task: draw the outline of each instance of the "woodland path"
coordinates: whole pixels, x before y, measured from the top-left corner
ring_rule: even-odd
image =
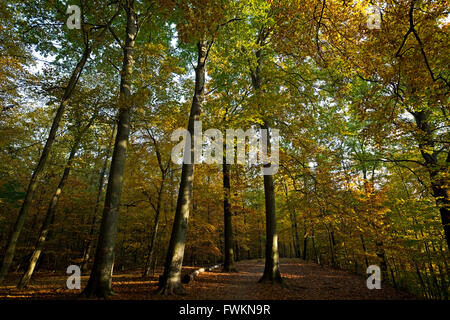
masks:
[[[187,296],[173,296],[167,297],[155,296],[152,292],[156,289],[157,281],[156,276],[152,278],[142,278],[138,273],[129,273],[114,275],[113,286],[116,293],[111,299],[131,299],[135,300],[152,299],[211,300],[337,300],[360,300],[369,299],[394,300],[415,299],[410,295],[383,284],[381,290],[369,290],[366,286],[366,279],[362,277],[349,272],[320,266],[316,264],[298,259],[281,259],[280,268],[287,287],[283,287],[279,285],[261,284],[257,282],[264,269],[264,260],[252,260],[237,262],[236,266],[239,272],[231,273],[224,273],[219,270],[201,273],[196,280],[184,286],[187,290]],[[12,278],[4,284],[8,286],[0,288],[0,299],[75,299],[80,290],[69,290],[65,288],[66,277],[61,275],[38,274],[35,277],[28,289],[21,291],[14,288],[16,278]],[[82,276],[82,288],[87,282],[88,276]],[[190,267],[185,267],[184,273],[196,268]],[[18,280],[20,275],[16,275]]]

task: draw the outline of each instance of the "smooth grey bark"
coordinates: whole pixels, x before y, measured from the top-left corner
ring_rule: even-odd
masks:
[[[266,218],[266,242],[265,263],[265,267],[263,275],[259,281],[262,282],[281,283],[282,279],[279,266],[278,239],[276,222],[275,197],[273,179],[273,175],[264,175],[264,188],[265,196]],[[267,127],[264,124],[263,129]],[[270,136],[268,133],[268,141]]]
[[[175,214],[170,241],[166,258],[164,272],[160,280],[159,286],[157,293],[163,295],[180,294],[184,294],[185,290],[181,283],[181,271],[183,260],[191,201],[194,176],[194,167],[193,160],[191,164],[183,163],[179,191],[177,201]],[[195,159],[194,158],[194,122],[199,120],[201,112],[201,105],[204,98],[205,74],[206,63],[208,52],[206,40],[202,40],[197,43],[198,58],[195,70],[195,90],[191,107],[188,126],[188,131],[192,137],[189,148],[186,144],[184,152],[190,152],[191,160]]]
[[[94,245],[94,241],[93,239],[95,232],[97,221],[97,217],[100,206],[102,193],[103,193],[103,187],[105,180],[106,173],[108,162],[112,147],[112,144],[117,131],[116,129],[116,125],[114,125],[109,142],[107,148],[102,168],[99,177],[97,194],[96,201],[91,223],[91,226],[88,238],[83,254],[82,262],[80,268],[82,272],[86,272],[90,257],[91,257]]]
[[[279,267],[278,239],[276,221],[275,195],[273,177],[272,175],[264,175],[265,212],[266,214],[266,239],[265,262],[265,267],[263,275],[258,282],[282,283],[282,279]],[[251,76],[253,89],[257,94],[261,92],[262,78],[261,74],[262,60],[262,49],[258,49],[255,54],[257,59],[257,64],[255,68],[251,70]],[[260,128],[267,131],[267,150],[270,150],[270,134],[267,120],[264,120]],[[263,29],[258,36],[257,44],[262,46],[269,33]],[[263,166],[270,168],[271,164],[268,163]]]
[[[65,184],[69,175],[75,155],[79,148],[80,143],[84,135],[91,126],[94,120],[96,115],[93,115],[87,124],[78,135],[71,149],[63,174],[50,202],[44,221],[41,228],[40,233],[26,270],[17,286],[19,288],[23,288],[27,286],[32,276],[41,254],[46,241],[50,226],[55,214],[57,205]]]
[[[18,215],[12,232],[10,236],[0,271],[0,284],[2,283],[8,272],[14,258],[16,246],[27,216],[30,209],[39,178],[43,172],[58,130],[64,112],[74,91],[79,78],[92,50],[92,46],[86,44],[82,55],[79,61],[73,71],[67,85],[64,90],[64,93],[57,110],[51,126],[49,134],[37,165],[29,182],[25,197]]]
[[[122,47],[123,51],[123,63],[121,73],[119,108],[117,127],[117,131],[111,163],[99,236],[93,266],[88,283],[81,295],[91,297],[95,296],[105,298],[113,294],[112,287],[112,278],[114,262],[114,256],[119,208],[122,188],[124,167],[125,167],[127,147],[130,130],[130,112],[132,107],[131,94],[131,90],[132,76],[134,63],[133,56],[135,41],[137,34],[137,15],[134,9],[134,0],[127,0],[123,7],[126,12],[126,31],[125,42]]]

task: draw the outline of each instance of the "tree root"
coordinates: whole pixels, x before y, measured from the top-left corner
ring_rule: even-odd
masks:
[[[156,290],[155,294],[158,295],[166,296],[175,295],[184,296],[187,294],[186,289],[180,284],[182,283],[167,283],[163,285],[162,285]]]
[[[258,281],[259,283],[268,284],[266,283],[273,284],[280,284],[283,286],[285,285],[283,280],[280,274],[278,273],[273,275],[264,274]]]
[[[115,293],[112,289],[108,288],[105,288],[105,287],[98,284],[90,285],[88,284],[85,289],[81,292],[78,298],[85,298],[89,299],[94,298],[107,299],[111,296],[115,295]]]

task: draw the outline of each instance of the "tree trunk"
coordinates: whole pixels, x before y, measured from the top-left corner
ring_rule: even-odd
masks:
[[[185,290],[181,283],[181,271],[184,253],[190,207],[191,203],[194,174],[194,161],[189,164],[183,162],[180,184],[175,214],[170,241],[166,258],[164,272],[160,280],[159,287],[156,293],[164,295],[179,294],[184,294]],[[201,113],[201,105],[204,97],[205,75],[207,52],[206,40],[202,40],[197,43],[198,55],[198,61],[195,70],[195,90],[191,107],[188,126],[188,131],[192,138],[188,149],[186,145],[184,152],[190,152],[191,160],[194,160],[194,121],[198,121]]]
[[[266,216],[266,242],[265,263],[265,267],[263,275],[258,282],[282,283],[281,274],[279,268],[278,238],[276,226],[275,195],[274,190],[273,175],[264,175],[265,210]],[[258,94],[261,90],[262,79],[261,77],[262,55],[262,49],[258,49],[255,54],[257,59],[257,64],[256,68],[251,70],[251,75],[253,90]],[[260,129],[267,130],[267,150],[270,150],[270,133],[268,130],[268,125],[265,120]],[[269,34],[265,34],[265,30],[258,35],[257,43],[261,44]],[[270,163],[264,165],[264,167],[271,167]]]
[[[145,277],[149,275],[151,271],[151,263],[153,258],[153,254],[155,246],[156,239],[159,227],[159,222],[161,207],[163,189],[164,189],[165,174],[163,173],[162,181],[158,193],[157,204],[155,212],[154,227],[153,233],[152,234],[150,244],[149,251],[143,275],[143,277]]]
[[[224,202],[224,264],[223,271],[228,272],[232,272],[236,271],[234,264],[233,239],[232,222],[232,216],[230,200],[231,193],[230,178],[230,173],[231,165],[226,163],[225,155],[224,157],[223,162],[223,180]],[[224,156],[226,153],[226,145],[224,151]]]
[[[281,283],[282,281],[279,264],[278,239],[276,221],[275,196],[273,179],[273,175],[264,175],[265,210],[266,214],[266,242],[265,263],[265,267],[263,275],[259,282]],[[270,133],[267,131],[267,139],[268,149],[270,149]],[[261,127],[264,130],[269,130],[265,122]],[[270,164],[265,164],[264,166],[270,167]]]
[[[234,251],[235,255],[235,261],[240,261],[240,254],[239,245],[237,241],[235,241],[235,247]]]
[[[114,262],[114,254],[117,230],[118,215],[120,206],[120,202],[128,141],[130,129],[130,109],[132,108],[131,93],[131,87],[133,68],[134,64],[133,55],[135,41],[137,34],[137,15],[134,9],[134,0],[128,0],[124,7],[126,14],[126,35],[123,50],[124,55],[121,76],[119,104],[119,109],[116,138],[111,163],[99,236],[93,266],[88,283],[82,294],[88,297],[96,296],[106,298],[113,294],[112,287],[112,278]]]
[[[366,246],[365,247],[365,242],[364,238],[362,234],[360,234],[360,237],[361,241],[364,254],[365,264],[367,269],[369,266],[369,262],[368,262]]]
[[[283,184],[286,198],[286,201],[288,206],[289,214],[291,222],[292,238],[292,243],[294,247],[295,256],[296,258],[300,258],[300,243],[299,239],[298,230],[297,220],[295,212],[291,206],[291,203],[290,203],[288,191],[286,183]]]
[[[447,150],[447,156],[445,161],[442,165],[438,163],[438,151],[435,151],[435,145],[433,137],[433,132],[428,119],[430,114],[425,111],[421,111],[413,113],[419,131],[417,135],[417,139],[419,144],[419,148],[422,156],[425,161],[426,167],[429,173],[433,195],[440,212],[444,233],[448,248],[450,249],[450,203],[448,189],[448,182],[446,178],[448,174],[450,161],[450,152]]]
[[[31,205],[38,181],[43,172],[58,130],[60,122],[64,113],[66,107],[73,93],[79,78],[92,50],[92,46],[86,45],[84,51],[80,60],[73,71],[66,87],[62,98],[53,120],[49,134],[37,165],[29,182],[25,197],[15,223],[13,230],[9,239],[8,244],[0,271],[0,284],[3,282],[4,278],[7,274],[14,258],[16,246]]]
[[[95,227],[97,223],[97,219],[98,211],[100,207],[101,198],[103,191],[103,187],[108,163],[108,159],[111,152],[112,146],[113,141],[116,134],[116,126],[114,125],[108,145],[105,156],[102,168],[99,177],[97,194],[95,206],[91,223],[91,226],[87,242],[84,249],[82,261],[80,269],[84,274],[87,270],[87,267],[92,253],[94,242],[93,238],[95,233]]]
[[[384,279],[386,280],[388,279],[388,275],[387,262],[386,256],[383,243],[381,240],[377,240],[375,241],[376,251],[376,256],[378,257],[383,281]]]
[[[170,159],[165,168],[163,164],[162,158],[157,141],[154,137],[150,130],[147,130],[152,140],[154,145],[157,158],[158,164],[161,174],[161,183],[158,192],[157,202],[156,207],[152,204],[155,211],[154,228],[151,238],[148,256],[144,269],[143,278],[149,275],[151,271],[152,267],[152,262],[156,239],[158,234],[160,211],[161,213],[162,197],[167,173],[170,166]]]
[[[73,145],[68,158],[67,163],[60,181],[54,194],[51,200],[43,223],[40,232],[35,248],[29,261],[27,269],[17,286],[20,289],[27,286],[32,276],[41,254],[48,234],[51,223],[53,221],[57,205],[63,189],[69,175],[75,155],[78,150],[81,140],[83,136],[92,124],[95,118],[95,115],[91,117],[89,122],[81,132],[80,132]]]
[[[335,244],[334,240],[333,231],[325,224],[326,229],[327,231],[329,243],[330,252],[331,260],[331,264],[335,269],[337,266],[337,264],[335,250]]]
[[[311,240],[313,249],[316,259],[317,264],[321,265],[320,254],[317,249],[315,242],[314,229],[312,229]]]
[[[279,266],[278,241],[276,226],[275,199],[273,180],[272,175],[264,175],[265,206],[266,208],[266,244],[265,267],[263,275],[259,282],[264,282],[281,283],[282,281]]]
[[[308,239],[308,235],[306,233],[306,229],[305,232],[303,242],[303,253],[302,258],[303,260],[307,260],[307,249]]]
[[[416,272],[419,280],[419,282],[421,285],[422,291],[425,298],[429,298],[426,286],[423,279],[418,265],[416,261],[414,261],[415,267]]]

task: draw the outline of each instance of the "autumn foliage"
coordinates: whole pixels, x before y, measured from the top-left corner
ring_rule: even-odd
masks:
[[[83,265],[84,274],[88,275],[94,261],[111,164],[119,144],[115,137],[121,112],[129,112],[128,135],[114,249],[114,274],[129,270],[142,272],[146,277],[163,271],[174,222],[182,166],[171,161],[172,132],[187,125],[199,76],[195,74],[200,43],[208,50],[200,116],[204,129],[215,128],[221,130],[258,128],[266,124],[280,131],[280,168],[273,177],[279,254],[283,258],[296,258],[365,276],[368,265],[379,265],[384,281],[415,296],[432,299],[448,299],[450,278],[449,147],[449,74],[450,54],[448,2],[431,0],[369,1],[305,0],[137,1],[74,1],[83,8],[81,30],[69,30],[65,24],[68,0],[2,2],[0,9],[0,259],[4,257],[31,179],[40,158],[58,107],[67,98],[67,106],[37,186],[16,247],[9,276],[26,272],[51,200],[67,166],[71,171],[61,193],[33,279],[45,271],[64,272],[69,264]],[[195,170],[183,266],[204,266],[224,261],[224,192],[222,164],[195,164]],[[265,192],[259,165],[231,165],[229,202],[231,207],[234,261],[265,258],[266,229]],[[70,96],[66,97],[69,80],[87,47],[91,52]],[[132,51],[123,46],[130,24],[126,12],[136,12],[136,39]],[[367,27],[368,6],[375,5],[381,18],[380,29]],[[134,64],[127,80],[124,74],[127,54]],[[77,149],[72,162],[67,161],[75,144]],[[256,72],[260,83],[255,86]]]

